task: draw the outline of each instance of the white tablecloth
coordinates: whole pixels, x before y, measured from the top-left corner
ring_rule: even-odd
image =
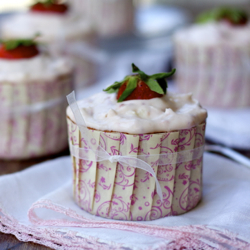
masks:
[[[20,240],[37,242],[58,249],[80,249],[86,247],[109,249],[119,249],[124,246],[130,249],[172,249],[177,246],[185,245],[189,239],[189,246],[194,248],[201,247],[208,249],[213,246],[217,249],[230,249],[228,245],[244,249],[250,248],[250,201],[249,197],[250,183],[250,170],[230,160],[213,154],[205,153],[204,166],[204,181],[203,200],[195,209],[181,216],[169,217],[149,222],[133,223],[124,223],[96,217],[81,210],[73,201],[71,190],[71,162],[70,157],[64,157],[42,163],[21,172],[0,177],[0,231],[15,234]],[[226,239],[220,234],[227,235]]]

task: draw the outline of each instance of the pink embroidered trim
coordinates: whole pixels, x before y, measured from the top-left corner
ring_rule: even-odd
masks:
[[[32,205],[32,206],[28,212],[28,217],[33,224],[39,226],[62,226],[66,227],[70,226],[88,228],[110,228],[119,230],[123,230],[140,233],[146,235],[155,236],[164,239],[172,240],[173,241],[169,244],[160,245],[158,249],[169,249],[178,249],[182,247],[186,247],[186,249],[228,249],[228,246],[234,247],[240,249],[250,249],[250,244],[239,239],[237,235],[226,230],[222,232],[218,230],[210,229],[205,226],[193,226],[171,227],[165,227],[153,225],[146,225],[135,222],[123,221],[97,221],[88,219],[78,214],[72,210],[58,205],[49,200],[40,200]],[[71,218],[75,219],[75,221],[69,220],[46,220],[40,219],[36,214],[34,209],[41,208],[50,209],[59,213],[61,213]],[[96,244],[99,240],[92,238],[87,240],[92,244]],[[112,243],[112,249],[120,249],[122,246]],[[60,241],[59,240],[60,244],[65,244]],[[76,236],[71,239],[75,240]],[[45,230],[52,230],[51,228]]]
[[[0,230],[2,233],[11,234],[15,235],[20,241],[28,242],[32,242],[43,245],[47,246],[54,249],[65,250],[65,249],[69,250],[90,249],[121,249],[121,245],[116,243],[110,242],[109,246],[108,244],[100,243],[99,239],[94,237],[80,237],[76,235],[78,233],[71,231],[66,232],[68,233],[63,233],[53,228],[41,228],[33,226],[27,226],[20,224],[16,219],[12,218],[7,215],[1,215],[1,209],[0,211]]]
[[[78,215],[73,211],[54,204],[48,200],[36,202],[29,211],[29,217],[33,223],[40,225],[55,226],[67,226],[63,223],[84,227],[105,227],[138,232],[148,235],[157,236],[161,238],[173,238],[172,242],[170,244],[162,243],[156,248],[161,250],[166,249],[180,249],[184,247],[187,249],[228,249],[228,245],[240,249],[250,249],[250,244],[239,240],[237,236],[227,231],[223,232],[209,229],[204,226],[197,226],[175,227],[169,228],[150,225],[143,225],[139,223],[131,222],[109,221],[111,222],[97,221],[92,221]],[[29,241],[57,249],[67,249],[71,250],[82,249],[122,249],[122,245],[110,241],[109,244],[100,243],[99,239],[94,237],[80,237],[76,235],[76,232],[68,231],[67,233],[63,233],[51,227],[47,228],[42,228],[35,226],[26,226],[21,224],[16,220],[6,214],[0,209],[0,230],[1,232],[15,235],[18,239],[25,242]],[[64,220],[48,220],[46,221],[38,218],[34,211],[35,208],[47,208],[62,213],[80,221],[71,222]],[[205,242],[208,241],[214,245],[212,246]],[[146,249],[150,250],[151,248]]]

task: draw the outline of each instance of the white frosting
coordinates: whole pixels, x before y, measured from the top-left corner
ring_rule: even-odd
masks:
[[[0,59],[0,81],[7,81],[20,83],[28,81],[37,80],[51,80],[56,78],[59,76],[70,73],[72,70],[72,65],[67,59],[63,58],[51,58],[49,55],[40,54],[30,59],[10,60]]]
[[[78,102],[81,112],[88,127],[104,131],[110,131],[123,132],[133,134],[139,134],[172,131],[190,128],[204,122],[207,116],[206,110],[201,107],[198,101],[192,98],[192,94],[168,94],[161,98],[156,98],[148,100],[131,100],[118,103],[116,99],[116,94],[109,94],[102,92]],[[74,121],[74,116],[69,106],[67,109],[67,115]]]
[[[192,44],[202,46],[206,46],[222,44],[229,44],[239,46],[239,47],[244,44],[249,45],[250,43],[250,23],[245,26],[233,26],[223,22],[218,23],[196,24],[177,32],[174,37],[175,40],[184,43],[188,44]]]
[[[84,38],[84,36],[88,36],[93,33],[92,28],[89,22],[85,19],[81,17],[73,15],[71,13],[63,15],[58,14],[31,12],[31,11],[14,15],[9,17],[5,19],[1,25],[1,34],[4,39],[15,38],[23,38],[32,37],[38,32],[41,34],[40,41],[47,42],[53,42],[62,39],[67,39]]]

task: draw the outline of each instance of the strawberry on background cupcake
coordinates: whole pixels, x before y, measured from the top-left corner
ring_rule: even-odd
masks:
[[[38,12],[41,13],[41,12],[57,14],[64,14],[69,11],[69,7],[68,5],[64,3],[60,3],[60,1],[46,0],[48,1],[38,2],[34,4],[30,7],[30,10],[34,12]]]
[[[209,11],[200,15],[197,19],[198,23],[179,31],[174,35],[175,55],[176,67],[178,67],[178,71],[176,75],[176,80],[178,87],[181,92],[192,91],[195,97],[202,101],[203,105],[220,108],[231,108],[246,107],[250,106],[250,73],[249,69],[250,57],[250,27],[248,15],[245,11],[237,9],[223,7]]]
[[[1,45],[0,46],[0,58],[2,59],[11,60],[26,59],[34,57],[38,55],[39,53],[39,51],[34,41],[29,39],[19,39],[21,40],[17,40],[3,41]]]
[[[91,23],[82,15],[78,15],[72,11],[69,5],[61,1],[45,0],[43,1],[37,1],[32,5],[30,6],[28,11],[12,15],[4,20],[1,26],[1,34],[3,39],[12,39],[30,37],[34,36],[34,34],[39,33],[40,35],[38,41],[45,43],[51,54],[60,55],[66,55],[70,57],[75,64],[76,70],[76,89],[80,89],[94,79],[95,67],[93,60],[89,55],[84,48],[80,52],[73,49],[79,47],[82,43],[87,44],[93,44],[95,37],[95,32]]]
[[[79,115],[78,111],[72,112],[76,106],[71,103],[67,110],[67,114],[69,141],[73,165],[73,171],[74,199],[81,208],[88,212],[102,217],[114,219],[140,221],[152,220],[167,216],[182,214],[195,207],[201,199],[202,189],[202,155],[203,151],[205,127],[207,112],[202,108],[197,100],[193,99],[191,94],[172,94],[167,92],[167,83],[165,78],[174,74],[175,69],[168,73],[163,73],[148,75],[132,63],[133,75],[126,76],[122,81],[116,82],[101,92],[77,102],[81,116],[86,124],[85,131],[82,123],[77,125],[76,119]],[[142,169],[134,168],[138,165],[128,165],[120,161],[121,157],[129,157],[142,159],[154,172],[157,177]],[[109,159],[96,162],[92,152],[99,148],[105,149]],[[156,177],[162,190],[163,199],[161,200],[156,190]],[[189,159],[183,155],[192,152]],[[169,161],[161,160],[164,154]]]
[[[65,58],[60,57],[56,58],[52,57],[47,53],[42,52],[37,45],[34,39],[19,39],[17,40],[7,40],[1,41],[0,48],[0,104],[1,108],[0,113],[0,136],[1,140],[0,149],[1,153],[0,158],[5,159],[25,159],[43,156],[59,152],[67,148],[67,137],[62,135],[66,132],[65,113],[65,96],[73,87],[73,68],[71,63]]]

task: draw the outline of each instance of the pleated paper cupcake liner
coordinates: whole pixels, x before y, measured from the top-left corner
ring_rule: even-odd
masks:
[[[234,108],[250,106],[250,49],[233,46],[222,46],[222,45],[206,47],[183,44],[180,41],[175,43],[175,54],[176,66],[178,70],[176,73],[176,81],[178,88],[181,92],[193,92],[194,97],[201,101],[202,106],[206,106],[222,108]]]
[[[65,110],[67,106],[65,95],[71,91],[73,87],[73,77],[71,73],[50,81],[41,81],[21,83],[0,82],[0,103],[1,107],[0,134],[1,141],[0,146],[0,159],[27,159],[57,153],[67,148],[67,136],[65,136],[67,129],[67,124],[65,120]]]
[[[202,194],[202,168],[203,160],[202,155],[198,158],[185,162],[180,162],[175,159],[170,160],[173,164],[159,165],[159,155],[164,154],[171,154],[176,158],[176,153],[201,148],[204,144],[205,123],[189,129],[172,132],[148,134],[134,135],[122,133],[111,133],[94,130],[90,130],[91,145],[96,148],[100,146],[111,155],[117,155],[137,157],[142,155],[151,157],[149,161],[145,156],[146,161],[153,169],[160,184],[163,195],[162,201],[156,191],[156,182],[154,177],[149,173],[144,170],[136,168],[117,162],[112,162],[108,160],[99,162],[80,159],[72,155],[74,196],[76,203],[84,210],[95,215],[107,218],[120,220],[145,221],[152,220],[168,216],[182,214],[194,208],[200,201]],[[84,148],[86,141],[82,137],[77,125],[68,118],[68,130],[70,147],[77,147]]]

